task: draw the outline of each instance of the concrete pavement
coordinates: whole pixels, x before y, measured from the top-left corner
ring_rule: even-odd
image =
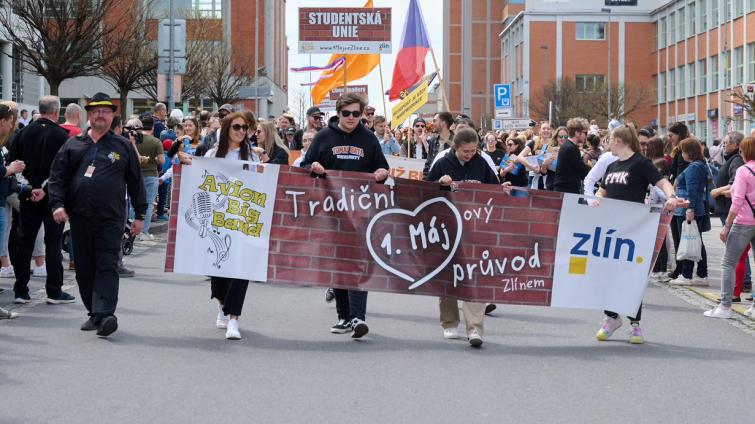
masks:
[[[746,422],[750,415],[745,404],[737,406],[742,387],[728,382],[748,381],[755,345],[755,337],[731,321],[703,318],[702,311],[713,304],[686,290],[651,285],[647,292],[643,320],[647,343],[639,346],[627,343],[626,324],[607,342],[597,342],[594,336],[603,315],[598,311],[502,306],[485,321],[485,344],[481,350],[471,349],[465,341],[444,341],[438,321],[438,301],[429,297],[370,293],[368,304],[369,335],[362,342],[328,332],[336,317],[334,306],[324,302],[324,289],[251,284],[241,322],[243,340],[230,343],[214,325],[216,306],[209,298],[209,284],[203,278],[162,273],[164,234],[155,241],[139,243],[126,262],[138,272],[136,278],[122,280],[118,315],[121,329],[106,341],[77,329],[86,317],[81,303],[57,306],[38,304],[17,308],[21,318],[0,322],[0,423],[209,423],[213,422],[304,423],[316,421],[374,423],[545,422],[549,423]],[[13,302],[8,291],[0,296],[0,306]],[[0,287],[12,288],[12,280],[0,280]],[[44,282],[34,279],[31,288],[40,289]]]

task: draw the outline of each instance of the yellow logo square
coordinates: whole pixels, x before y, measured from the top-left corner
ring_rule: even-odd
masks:
[[[573,274],[584,275],[586,274],[587,258],[585,257],[579,257],[571,256],[569,262],[569,274]]]

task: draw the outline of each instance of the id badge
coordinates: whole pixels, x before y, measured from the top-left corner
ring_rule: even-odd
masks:
[[[90,178],[91,178],[95,170],[95,166],[91,165],[89,166],[88,166],[84,175],[85,177]]]

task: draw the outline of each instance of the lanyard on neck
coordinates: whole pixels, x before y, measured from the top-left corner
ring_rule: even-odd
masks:
[[[92,159],[91,162],[90,166],[93,166],[95,162],[97,152],[98,148],[99,147],[95,145],[93,151]]]

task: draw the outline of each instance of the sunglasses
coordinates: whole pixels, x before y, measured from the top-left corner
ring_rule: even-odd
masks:
[[[250,128],[248,127],[250,126],[246,125],[235,124],[230,127],[235,131],[242,131],[240,130],[246,131]]]
[[[361,111],[349,111],[343,110],[339,113],[345,118],[352,117],[357,118],[361,117],[362,113]]]
[[[514,143],[507,143],[507,146],[510,147],[516,146],[516,144]]]
[[[257,129],[255,132],[255,134],[261,134],[263,131],[261,129]]]
[[[368,112],[364,114],[367,116],[374,116],[374,112]]]
[[[425,125],[417,124],[419,125],[415,125],[414,128],[426,128],[426,125]]]
[[[559,135],[558,138],[561,139],[566,139],[569,137],[565,135]]]

